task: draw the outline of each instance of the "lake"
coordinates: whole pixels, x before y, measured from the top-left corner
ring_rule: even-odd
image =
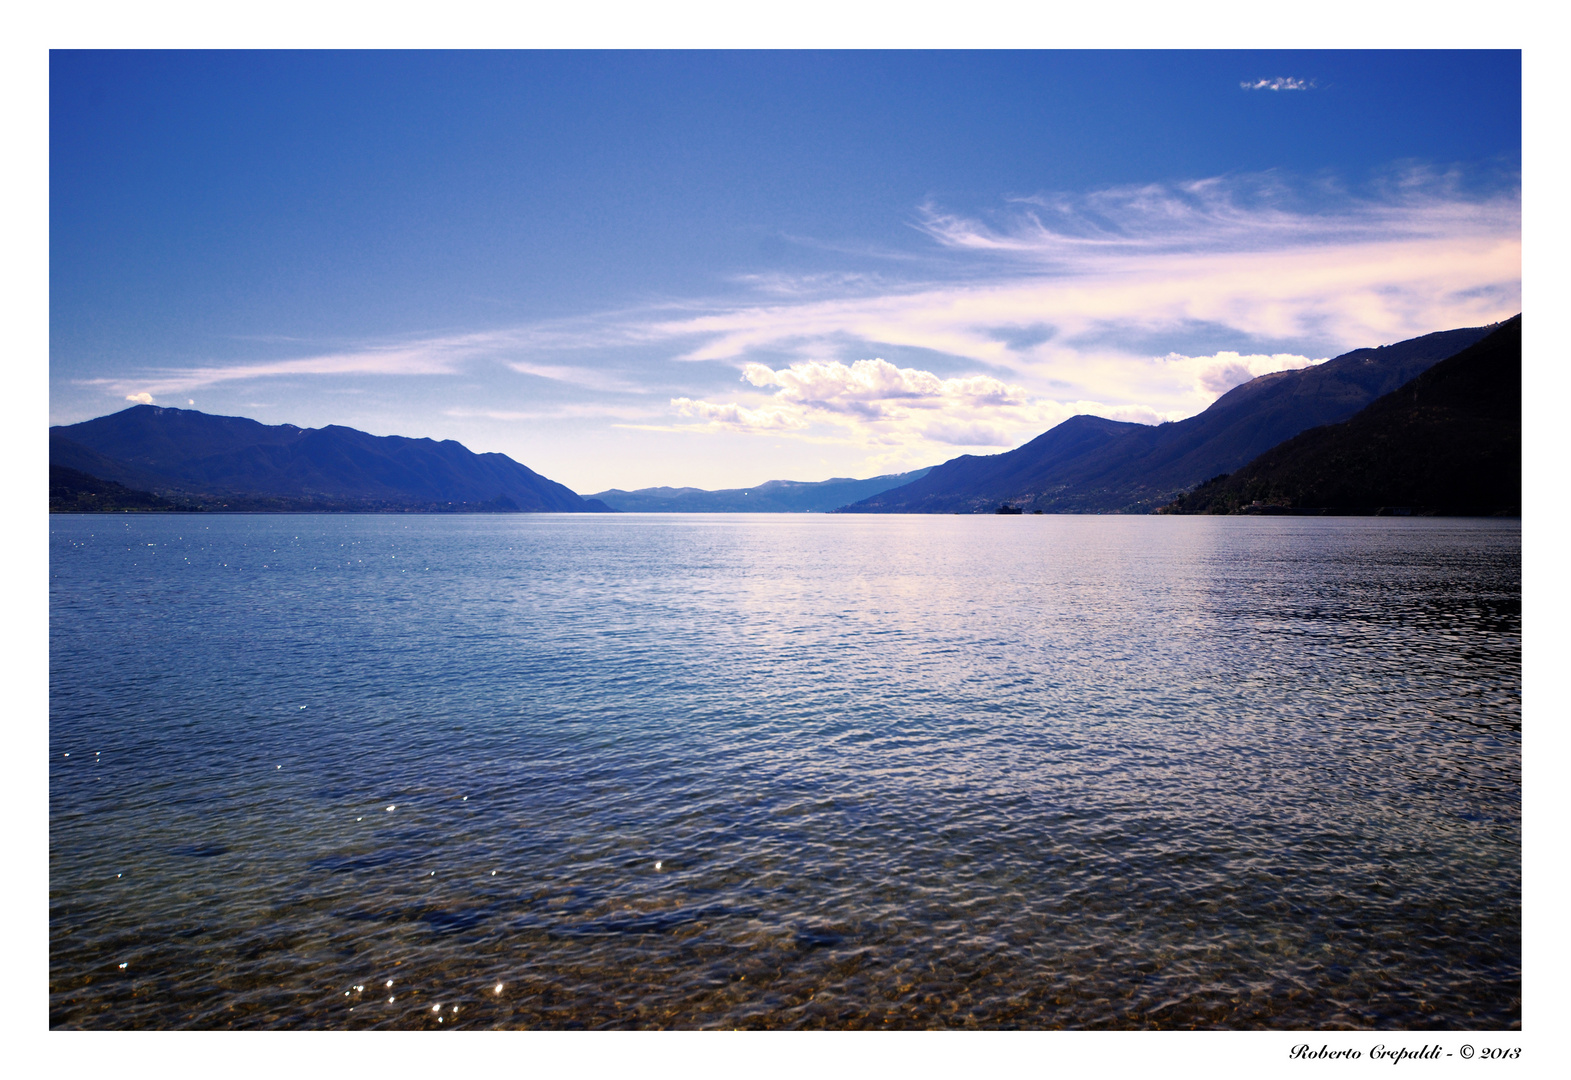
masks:
[[[1507,1028],[1521,1018],[1521,522],[1475,519],[664,515],[119,515],[50,517],[50,1024],[62,1028]]]

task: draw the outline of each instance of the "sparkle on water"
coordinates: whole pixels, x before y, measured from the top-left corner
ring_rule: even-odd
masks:
[[[448,1027],[1255,1027],[1504,1028],[1520,1022],[1520,529],[1518,521],[1270,518],[54,515],[51,526],[50,1023],[56,1027],[418,1027],[463,1011]],[[377,1004],[341,992],[396,969],[400,992]],[[101,761],[62,749],[102,746]]]

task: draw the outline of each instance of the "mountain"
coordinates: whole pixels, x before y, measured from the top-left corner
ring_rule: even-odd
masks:
[[[1434,366],[1394,392],[1380,398],[1343,423],[1310,429],[1275,447],[1228,476],[1214,478],[1161,510],[1173,514],[1212,514],[1318,508],[1349,513],[1398,508],[1409,512],[1466,514],[1519,513],[1521,504],[1521,316],[1517,316],[1476,344]]]
[[[610,512],[604,504],[585,499],[500,453],[475,454],[455,441],[375,436],[337,424],[314,430],[287,424],[269,426],[246,418],[208,415],[198,411],[139,405],[105,417],[51,429],[51,464],[167,497],[196,502],[217,509]]]
[[[862,480],[835,478],[821,482],[769,481],[751,488],[713,490],[661,487],[625,491],[614,488],[588,497],[598,499],[617,511],[699,513],[752,512],[790,513],[828,512],[846,504],[919,479],[930,470],[922,469],[900,474],[890,474]]]
[[[1073,417],[1023,446],[1003,454],[984,456],[964,455],[936,467],[918,481],[874,495],[838,511],[865,513],[916,513],[991,512],[1006,502],[1030,511],[1082,513],[1149,513],[1207,478],[1237,469],[1264,451],[1307,428],[1343,421],[1377,398],[1401,386],[1431,366],[1482,339],[1493,326],[1444,331],[1382,347],[1355,350],[1316,366],[1261,376],[1230,390],[1203,412],[1186,420],[1153,426],[1113,421],[1086,415]]]

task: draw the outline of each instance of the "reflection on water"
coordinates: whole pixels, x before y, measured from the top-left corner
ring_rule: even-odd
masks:
[[[1518,521],[1047,517],[115,516],[51,518],[51,1023],[58,1027],[1506,1027],[1520,1022],[1520,531]]]

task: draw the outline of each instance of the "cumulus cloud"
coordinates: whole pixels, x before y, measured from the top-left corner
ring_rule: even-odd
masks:
[[[1311,89],[1315,87],[1314,79],[1306,80],[1290,77],[1278,77],[1269,79],[1264,78],[1251,81],[1244,81],[1240,83],[1240,87],[1245,90],[1298,91]]]
[[[811,361],[776,370],[758,362],[745,364],[742,377],[756,387],[778,386],[777,399],[811,408],[875,418],[891,416],[899,410],[913,408],[940,408],[955,404],[970,406],[1025,404],[1025,391],[988,376],[943,379],[932,373],[914,368],[900,368],[880,358],[858,360],[849,366],[837,361]]]
[[[137,403],[150,405],[154,404],[154,399],[152,395],[144,391],[125,395],[125,400]]]
[[[1014,445],[1022,434],[1051,417],[1054,423],[1068,416],[1057,403],[1034,401],[1023,388],[985,375],[944,378],[922,369],[898,367],[879,357],[849,363],[816,360],[799,362],[777,369],[755,362],[743,365],[742,381],[773,392],[763,407],[677,398],[671,404],[681,416],[705,420],[711,426],[746,432],[815,431],[815,438],[885,447],[930,443],[969,447],[996,447]]]
[[[1284,353],[1243,355],[1234,351],[1222,351],[1212,355],[1192,357],[1177,353],[1170,353],[1163,357],[1163,363],[1171,367],[1184,370],[1191,375],[1196,390],[1213,398],[1218,397],[1234,387],[1265,374],[1302,368],[1324,362],[1327,358],[1312,359],[1301,355]]]
[[[679,416],[706,421],[708,426],[743,432],[774,433],[838,428],[840,439],[885,445],[907,441],[908,436],[951,445],[980,446],[1008,445],[1014,441],[1013,426],[997,422],[1005,414],[1029,411],[1031,404],[1024,390],[986,375],[945,378],[921,369],[899,367],[878,357],[845,364],[838,361],[804,361],[776,369],[754,361],[743,366],[741,381],[773,393],[762,406],[677,398],[670,403]],[[868,429],[867,424],[881,425],[883,430]]]

